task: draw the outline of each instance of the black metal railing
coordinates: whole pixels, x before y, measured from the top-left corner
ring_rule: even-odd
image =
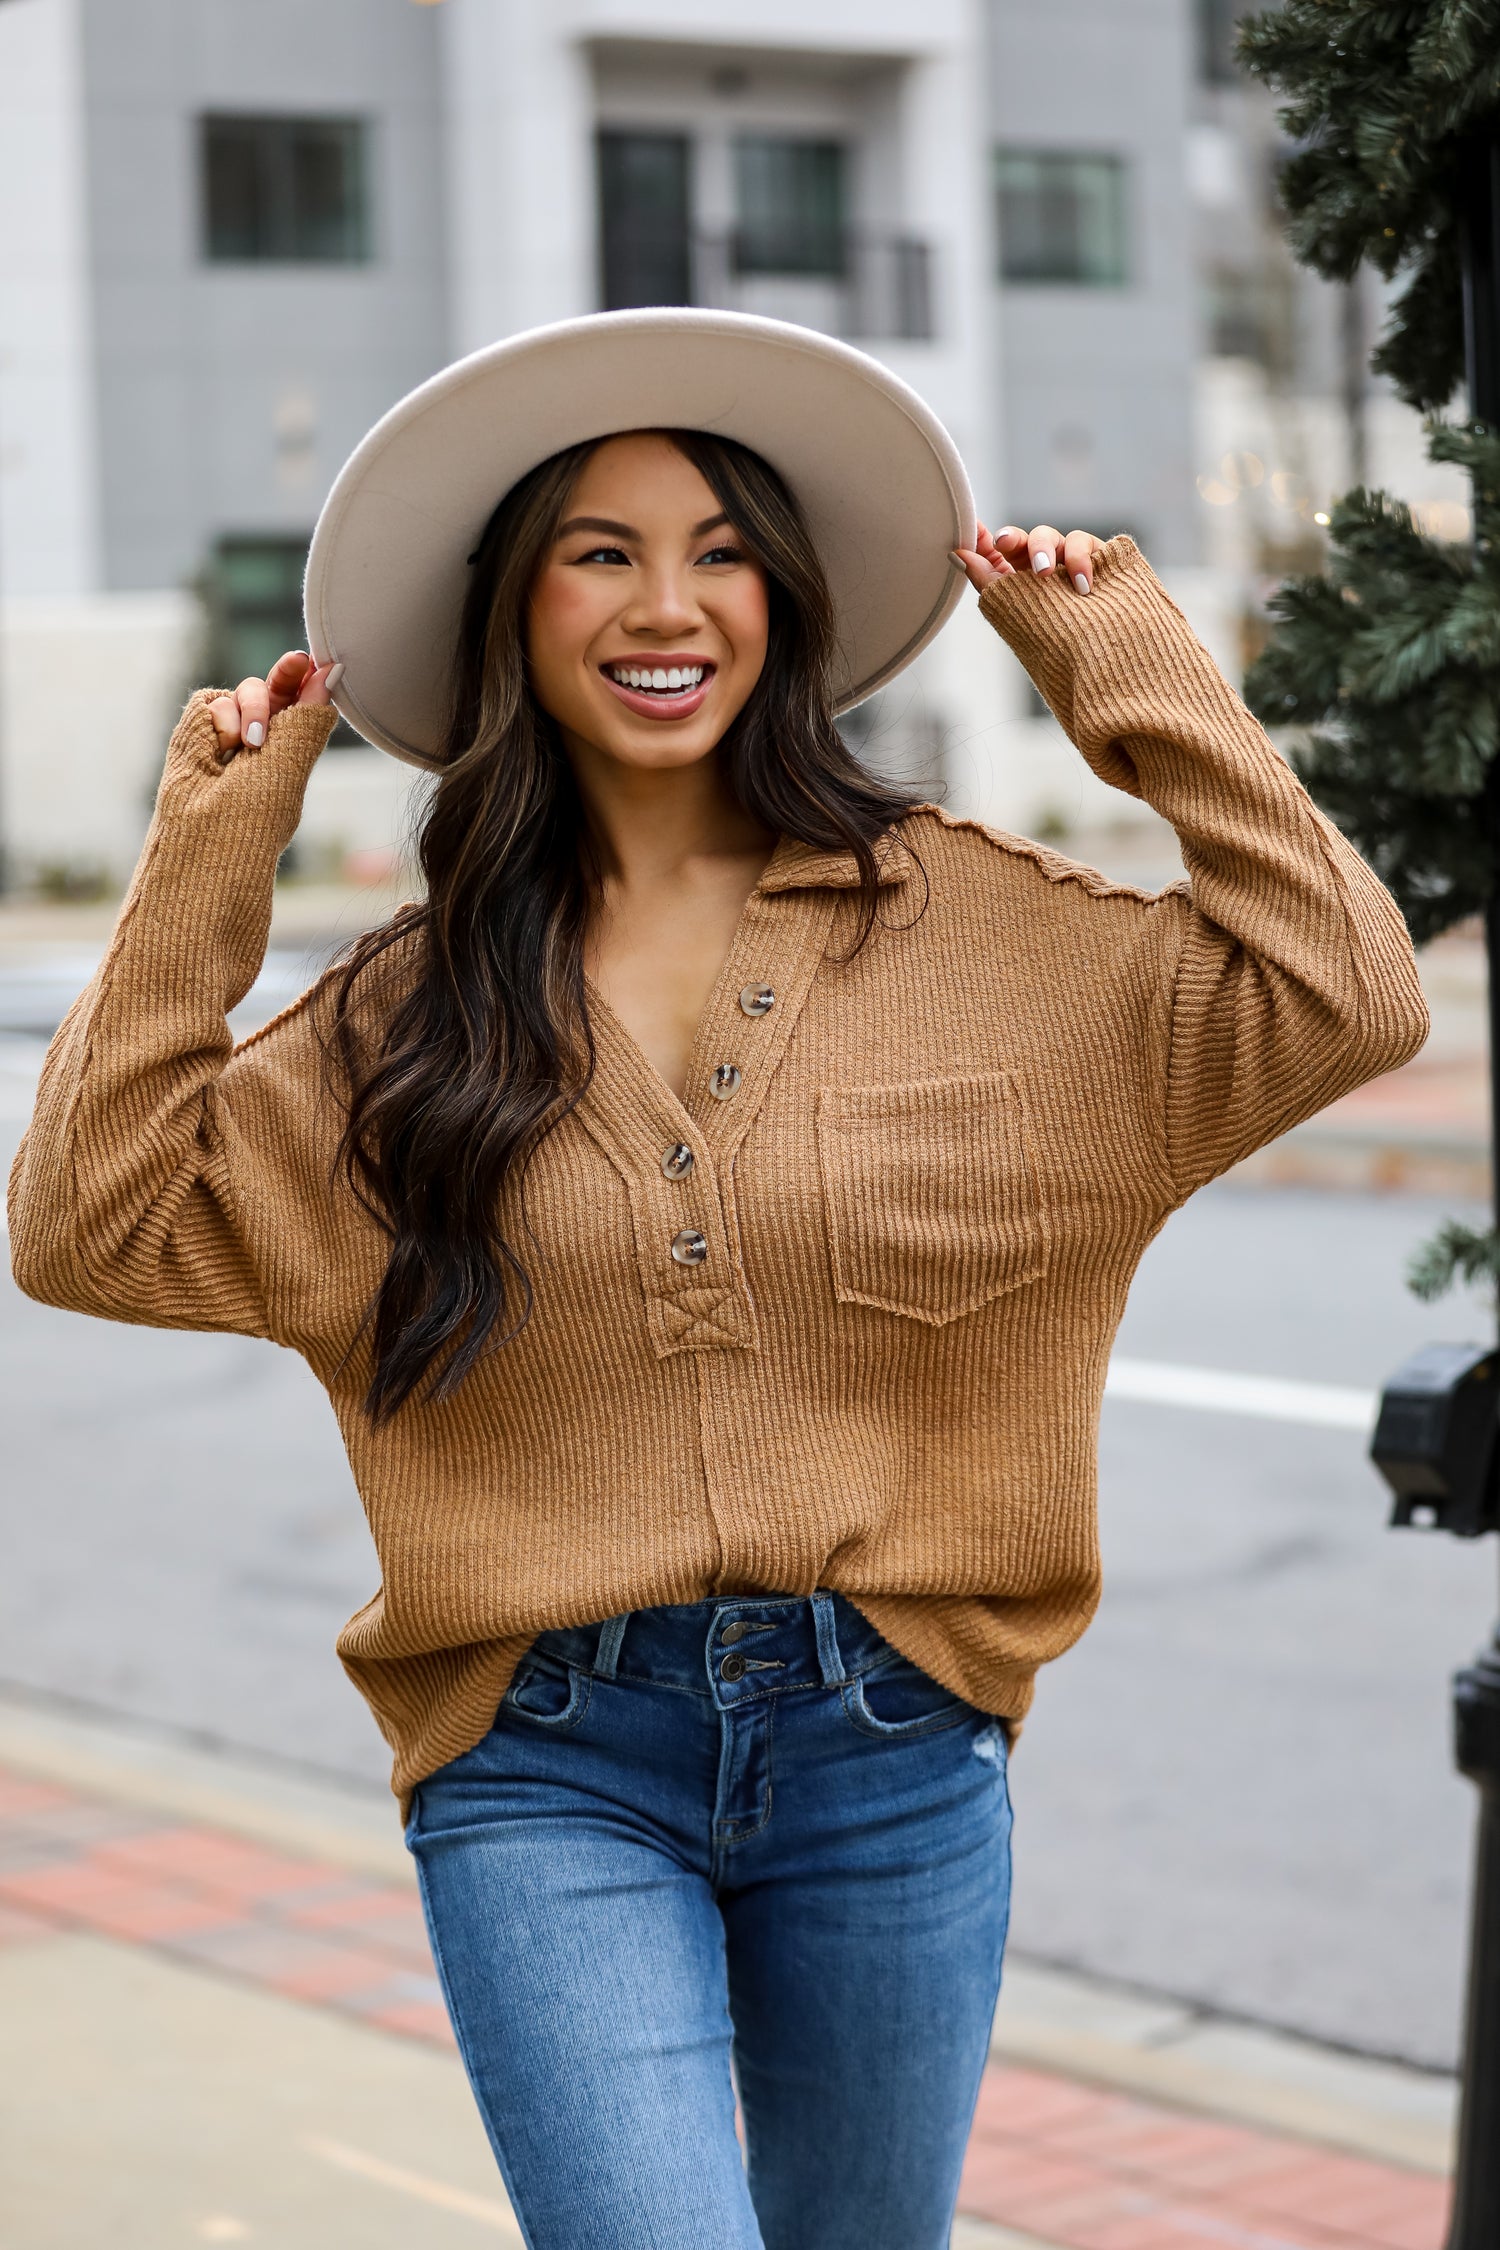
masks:
[[[771,240],[761,230],[691,231],[605,214],[601,283],[605,309],[672,303],[749,311],[801,321],[852,341],[930,341],[935,333],[930,246],[925,241],[902,235],[819,229],[815,237]]]

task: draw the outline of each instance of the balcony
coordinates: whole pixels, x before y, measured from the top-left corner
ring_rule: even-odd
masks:
[[[713,307],[790,320],[846,339],[930,341],[934,331],[929,245],[907,235],[869,230],[852,223],[850,145],[841,138],[766,131],[692,134],[646,126],[610,124],[598,133],[600,285],[605,310],[674,304]]]
[[[634,225],[605,217],[601,282],[604,309],[670,304],[714,307],[794,321],[850,341],[931,341],[934,335],[930,247],[922,239],[841,229],[809,246],[804,238],[778,243],[740,229],[717,232]]]

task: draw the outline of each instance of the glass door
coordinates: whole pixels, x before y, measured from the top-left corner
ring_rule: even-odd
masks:
[[[598,135],[602,306],[607,310],[654,305],[683,305],[692,303],[691,142],[686,134],[608,129]]]

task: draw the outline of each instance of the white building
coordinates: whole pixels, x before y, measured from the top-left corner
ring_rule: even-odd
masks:
[[[143,828],[166,723],[187,687],[213,670],[235,678],[297,641],[301,556],[322,495],[349,448],[394,398],[455,355],[517,329],[617,302],[731,303],[845,333],[895,366],[947,419],[994,516],[1131,529],[1214,632],[1200,561],[1191,418],[1195,306],[1182,184],[1192,74],[1189,0],[729,0],[0,0],[0,824],[16,868],[128,867]],[[1016,826],[1090,810],[1093,788],[998,645],[964,612],[910,675],[854,723],[871,756],[945,779],[951,802]],[[382,755],[353,743],[330,751],[315,775],[303,837],[309,865],[388,847],[410,777]]]

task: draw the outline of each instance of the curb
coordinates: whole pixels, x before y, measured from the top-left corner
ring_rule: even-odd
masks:
[[[275,1847],[308,1853],[341,1868],[416,1887],[415,1867],[402,1839],[395,1798],[377,1785],[365,1787],[345,1776],[254,1757],[207,1737],[193,1737],[117,1719],[0,1681],[0,1761],[38,1777],[63,1783],[124,1803],[173,1814]]]
[[[1283,2133],[1311,2143],[1445,2177],[1454,2168],[1458,2082],[1451,2077],[1331,2048],[1272,2028],[1236,2021],[1184,2003],[1111,1985],[1099,1979],[1020,1958],[1008,1959],[991,2045],[992,2056],[1228,2122]]]

